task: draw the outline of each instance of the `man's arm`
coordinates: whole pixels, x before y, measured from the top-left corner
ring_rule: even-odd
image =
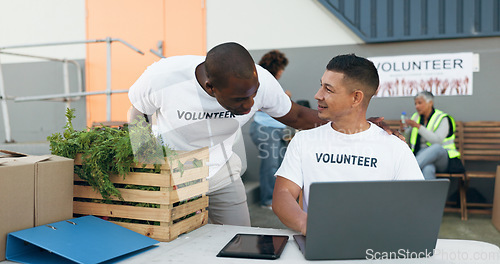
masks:
[[[132,106],[129,111],[128,122],[129,120],[129,136],[132,149],[136,161],[145,164],[164,164],[164,153],[160,142],[157,137],[153,133],[151,123],[151,116],[146,115]]]
[[[327,123],[327,121],[323,120],[318,117],[318,111],[307,107],[302,106],[292,101],[292,106],[290,110],[287,114],[282,117],[275,119],[284,124],[294,128],[303,130],[313,128]],[[383,117],[371,117],[367,120],[384,129],[388,134],[392,134],[398,137],[405,142],[405,138],[396,130],[392,130],[387,124],[383,122]]]
[[[279,118],[274,118],[284,124],[297,129],[303,129],[301,130],[317,127],[328,122],[323,120],[318,117],[318,111],[298,104],[292,101],[292,105],[290,111],[285,115]]]
[[[418,133],[427,141],[432,144],[441,144],[445,138],[446,138],[449,133],[450,128],[448,118],[444,117],[438,127],[435,131],[432,131],[420,124],[415,122],[414,120],[407,120],[407,122],[409,126],[418,128]]]
[[[129,111],[129,119],[128,121],[130,125],[134,120],[138,120],[136,122],[147,120],[145,121],[149,123],[151,122],[151,116],[148,116],[138,110],[133,106],[132,105]]]
[[[276,214],[283,224],[292,229],[300,232],[304,235],[306,235],[307,219],[307,214],[302,210],[297,202],[301,189],[298,185],[291,181],[281,176],[277,176],[274,190],[273,195],[272,207],[275,214]]]

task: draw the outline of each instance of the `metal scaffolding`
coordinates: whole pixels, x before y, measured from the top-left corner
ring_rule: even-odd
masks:
[[[4,142],[9,143],[14,142],[11,135],[11,131],[10,122],[7,104],[7,100],[12,100],[15,102],[38,101],[45,100],[53,100],[66,102],[68,108],[71,101],[79,100],[82,96],[106,94],[106,107],[107,121],[111,121],[111,95],[115,93],[127,93],[129,90],[111,90],[111,43],[116,41],[120,42],[131,49],[144,56],[142,51],[123,40],[118,38],[112,38],[108,37],[104,39],[98,39],[78,41],[31,44],[8,46],[0,47],[0,54],[7,54],[17,56],[29,57],[53,61],[63,62],[64,93],[38,96],[29,96],[15,97],[6,95],[5,86],[0,60],[0,105],[2,110],[5,133],[6,138]],[[82,75],[80,65],[75,61],[71,60],[37,56],[25,54],[9,52],[3,51],[7,49],[37,47],[63,45],[81,44],[102,43],[105,42],[107,45],[107,54],[106,59],[107,63],[106,72],[106,91],[84,92],[82,88]],[[68,63],[74,64],[76,68],[78,85],[77,92],[70,92]],[[161,53],[150,51],[161,58]],[[158,47],[161,51],[163,45],[159,43]]]

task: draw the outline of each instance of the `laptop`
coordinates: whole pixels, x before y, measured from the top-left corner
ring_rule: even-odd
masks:
[[[449,179],[436,179],[436,180],[404,181],[333,182],[311,183],[308,211],[307,236],[295,235],[294,238],[306,259],[311,260],[367,259],[420,258],[430,257],[435,249],[449,185]]]

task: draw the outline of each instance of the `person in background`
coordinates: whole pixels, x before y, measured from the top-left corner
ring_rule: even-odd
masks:
[[[411,118],[406,120],[406,124],[411,128],[409,133],[406,137],[411,148],[423,173],[425,179],[436,179],[436,172],[458,172],[463,169],[462,164],[459,159],[460,154],[455,145],[455,133],[456,125],[453,117],[442,111],[434,108],[434,97],[432,93],[427,91],[422,91],[417,94],[414,99],[416,111]]]
[[[281,164],[286,148],[286,142],[283,140],[286,135],[286,126],[262,111],[256,112],[250,128],[250,135],[253,142],[258,148],[260,163],[259,175],[260,187],[260,201],[261,207],[271,209],[272,203],[272,198],[275,182],[274,174]],[[277,50],[272,50],[262,56],[258,64],[268,71],[279,81],[285,69],[289,62],[285,54]],[[286,94],[291,97],[291,93],[287,89]]]
[[[405,142],[396,137],[390,135],[382,129],[366,119],[366,113],[370,100],[377,90],[379,83],[377,70],[371,61],[353,54],[337,56],[330,60],[321,79],[321,85],[315,96],[318,104],[318,117],[330,122],[317,128],[301,131],[296,134],[289,144],[282,164],[276,173],[277,178],[273,198],[273,211],[286,226],[305,235],[307,231],[307,213],[310,184],[314,182],[349,181],[404,180],[424,180],[415,158]],[[303,208],[298,205],[297,200],[302,190]]]

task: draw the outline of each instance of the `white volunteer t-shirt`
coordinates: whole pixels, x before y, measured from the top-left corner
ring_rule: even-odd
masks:
[[[235,138],[241,127],[253,116],[256,111],[261,110],[274,117],[282,117],[291,110],[291,101],[275,78],[267,71],[260,66],[256,65],[260,85],[254,100],[254,104],[249,114],[236,116],[222,107],[215,98],[208,95],[198,83],[195,76],[195,68],[205,60],[205,56],[176,56],[163,59],[149,66],[146,70],[132,86],[129,91],[129,99],[136,109],[148,115],[157,113],[158,131],[166,145],[174,149],[187,151],[209,146],[210,159],[209,166],[209,178],[217,172],[226,162],[233,153],[232,149]]]
[[[310,183],[315,182],[353,181],[394,180],[424,180],[423,176],[416,160],[409,147],[402,141],[396,137],[389,134],[379,127],[371,123],[370,129],[354,134],[346,134],[338,132],[331,127],[331,122],[317,128],[301,131],[295,135],[288,147],[282,163],[276,174],[294,182],[303,189],[303,209],[307,211]]]

